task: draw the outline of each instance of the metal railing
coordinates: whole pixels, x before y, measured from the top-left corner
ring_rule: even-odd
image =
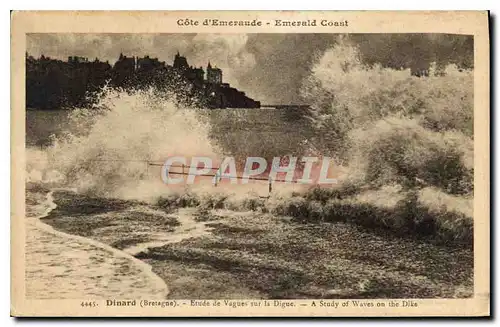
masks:
[[[214,180],[214,186],[217,187],[221,179],[224,178],[244,180],[268,181],[268,189],[271,194],[273,187],[273,183],[287,183],[298,184],[299,182],[295,180],[272,179],[271,177],[255,177],[249,176],[227,175],[221,176],[220,167],[210,167],[210,170],[215,171],[214,173],[210,174],[202,174],[190,173],[188,170],[186,173],[185,169],[195,168],[200,169],[207,168],[203,166],[197,166],[174,164],[168,165],[169,168],[182,168],[182,172],[173,172],[168,170],[167,174],[178,175],[184,175],[188,176],[190,175],[208,177],[216,177]],[[115,159],[105,158],[103,159],[92,159],[87,161],[92,162],[141,162],[145,164],[146,168],[146,175],[149,175],[149,166],[165,167],[164,161],[160,160],[136,159]]]
[[[215,170],[215,173],[211,174],[197,174],[188,172],[184,172],[186,168],[193,168],[202,169],[207,167],[201,166],[196,166],[172,164],[167,167],[182,168],[182,172],[172,172],[168,169],[167,174],[180,175],[188,175],[208,177],[214,177],[214,185],[216,188],[221,178],[220,167],[210,167],[210,170]],[[257,177],[232,175],[224,175],[223,177],[231,179],[251,180],[266,181],[268,182],[268,189],[270,194],[272,191],[272,186],[274,182],[281,183],[293,183],[297,184],[299,181],[290,180],[290,181],[279,179],[273,179],[269,176],[268,178],[261,177]],[[160,166],[164,167],[164,164],[160,164],[153,162],[149,162],[148,165],[151,166]]]

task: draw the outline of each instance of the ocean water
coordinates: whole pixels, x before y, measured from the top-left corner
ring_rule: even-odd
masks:
[[[276,134],[281,113],[267,109],[254,112],[247,109],[208,112],[181,108],[149,91],[138,92],[133,94],[108,90],[95,110],[53,111],[27,110],[27,273],[27,296],[39,298],[75,298],[93,296],[104,298],[110,296],[135,298],[140,294],[162,298],[168,293],[166,284],[151,272],[151,267],[132,257],[151,248],[180,242],[186,239],[210,235],[211,228],[194,218],[195,209],[181,208],[172,213],[154,206],[160,197],[185,192],[183,188],[173,190],[161,181],[159,168],[145,166],[143,160],[160,160],[173,155],[208,155],[215,159],[235,153],[240,148],[237,141],[248,140],[248,135],[256,136],[252,129],[248,130],[248,122],[262,122],[257,128],[262,130],[261,139]],[[246,186],[237,187],[220,185],[216,190],[239,199],[250,193],[265,196],[268,191],[267,183],[251,183]],[[281,137],[271,152],[289,154],[299,141]],[[195,184],[190,191],[199,194],[209,194],[214,190],[208,177],[206,183]],[[228,138],[229,129],[236,127],[236,139]]]
[[[295,195],[308,189],[295,185],[275,185],[271,196],[266,182],[246,185],[221,184],[215,189],[209,177],[194,185],[167,186],[162,182],[159,168],[149,167],[148,162],[161,163],[170,156],[209,156],[217,163],[227,156],[235,156],[239,163],[248,156],[270,157],[292,155],[321,156],[312,139],[310,121],[272,109],[199,110],[179,107],[166,96],[153,90],[126,92],[105,89],[99,102],[92,110],[27,112],[27,273],[27,296],[37,298],[125,297],[134,299],[139,296],[184,298],[199,294],[232,297],[242,295],[319,298],[323,295],[361,297],[442,297],[471,296],[473,285],[473,252],[469,249],[451,249],[417,240],[403,240],[390,236],[366,232],[347,224],[320,224],[306,227],[295,221],[259,211],[259,202],[267,208],[275,204],[292,203],[290,210],[300,211],[305,200]],[[325,69],[317,69],[316,74],[325,86],[343,87],[343,83],[331,84],[332,75],[324,76]],[[318,93],[332,94],[320,89],[310,90],[313,99],[324,102],[328,111],[334,107]],[[345,89],[344,101],[354,103],[353,108],[364,109],[352,92]],[[351,117],[333,116],[341,127],[350,128]],[[318,111],[315,123],[329,129],[324,113]],[[362,68],[353,71],[356,78],[364,79],[368,73]],[[382,191],[375,190],[369,205],[376,205]],[[226,212],[213,216],[213,209],[221,209],[221,201]],[[253,207],[254,212],[243,217],[239,212]],[[365,164],[370,164],[361,153],[356,159]],[[342,71],[340,77],[349,79],[351,73]],[[385,71],[373,73],[390,77],[392,73]],[[352,114],[364,124],[364,115]],[[311,201],[317,207],[321,213],[321,203]],[[352,80],[353,85],[365,85]],[[456,272],[452,279],[448,271]]]

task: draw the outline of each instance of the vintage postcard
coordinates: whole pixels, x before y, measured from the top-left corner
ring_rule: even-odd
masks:
[[[304,317],[425,316],[490,316],[489,89],[489,12],[334,12],[252,12],[12,12],[12,120],[11,315],[16,316],[159,316],[163,317],[272,316]]]

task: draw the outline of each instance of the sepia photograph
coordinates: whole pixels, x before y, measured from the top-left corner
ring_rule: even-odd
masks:
[[[471,33],[233,33],[229,30],[221,33],[64,33],[60,32],[26,33],[23,68],[24,134],[24,192],[22,216],[24,251],[22,280],[25,300],[80,300],[79,308],[160,308],[165,316],[171,308],[219,307],[249,310],[270,306],[285,310],[299,306],[339,311],[345,303],[351,310],[382,306],[417,309],[422,299],[475,300],[475,263],[475,192],[485,193],[487,189],[475,189],[475,58],[475,36]],[[284,18],[278,20],[290,22],[290,26],[322,26],[347,19]],[[307,304],[298,304],[293,300],[307,300]]]

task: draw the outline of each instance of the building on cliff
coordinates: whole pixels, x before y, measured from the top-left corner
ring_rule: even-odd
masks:
[[[175,55],[173,65],[168,65],[163,61],[147,56],[141,58],[136,56],[128,57],[121,53],[114,65],[97,60],[90,62],[87,58],[75,56],[69,56],[67,62],[42,56],[36,59],[26,53],[26,103],[29,108],[51,109],[89,105],[92,100],[92,92],[97,92],[106,84],[122,88],[145,88],[153,86],[176,93],[185,99],[184,104],[213,108],[259,108],[261,103],[250,98],[240,91],[223,82],[223,74],[222,70],[208,63],[206,70],[206,76],[203,68],[190,66],[186,58],[179,53]]]
[[[208,62],[207,69],[207,82],[209,83],[218,84],[222,84],[222,70],[216,67],[212,67],[210,63],[211,62]]]
[[[232,87],[227,83],[223,83],[223,73],[221,69],[214,66],[213,67],[209,61],[206,70],[206,80],[204,76],[205,74],[202,67],[196,68],[188,65],[187,58],[177,53],[174,58],[173,68],[181,74],[182,74],[197,88],[201,91],[207,105],[211,108],[260,108],[260,102],[246,96],[245,93],[238,90]]]

